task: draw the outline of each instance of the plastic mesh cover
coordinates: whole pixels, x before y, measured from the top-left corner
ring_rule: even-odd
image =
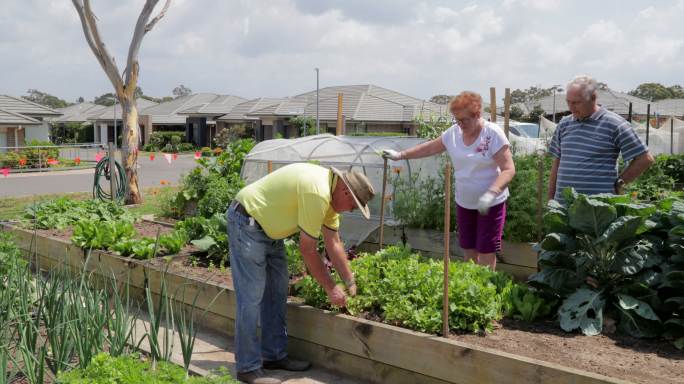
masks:
[[[354,170],[364,173],[369,179],[377,195],[369,204],[372,220],[365,220],[361,214],[353,212],[343,214],[340,234],[347,244],[360,243],[373,231],[379,227],[379,222],[383,173],[383,158],[380,156],[382,149],[404,150],[426,141],[425,139],[406,137],[370,137],[338,136],[324,134],[294,139],[280,139],[268,140],[258,143],[246,157],[242,170],[242,178],[249,184],[266,175],[270,160],[273,171],[292,162],[318,161],[320,165],[328,167],[333,166],[343,171]],[[444,157],[434,156],[415,160],[388,161],[388,179],[385,195],[390,197],[393,193],[392,180],[397,177],[406,178],[416,175],[420,178],[432,177],[437,178],[444,163]],[[392,218],[392,200],[388,200],[385,212],[385,224],[390,225],[399,224]]]
[[[684,121],[670,117],[658,128],[650,126],[648,130],[648,140],[647,139],[647,130],[645,124],[632,122],[635,131],[644,144],[648,141],[648,146],[650,153],[654,155],[675,153],[676,154],[684,153]]]

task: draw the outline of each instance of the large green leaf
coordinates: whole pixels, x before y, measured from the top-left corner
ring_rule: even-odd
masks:
[[[544,230],[548,233],[556,232],[561,233],[568,233],[572,231],[572,229],[569,225],[567,214],[564,210],[556,209],[549,209],[544,215],[543,219],[544,223]]]
[[[636,234],[638,229],[642,222],[642,218],[637,216],[623,216],[618,218],[610,224],[603,234],[596,240],[596,243],[600,243],[605,242],[619,244],[626,240],[633,238]]]
[[[602,298],[601,293],[587,289],[580,289],[565,300],[559,310],[559,315],[561,328],[567,332],[579,329],[586,335],[596,335],[601,333],[603,324],[603,309],[606,301]]]
[[[206,251],[217,244],[216,240],[213,237],[209,236],[204,236],[203,238],[196,240],[192,240],[191,243],[203,251]]]
[[[570,252],[576,249],[576,243],[573,237],[567,235],[563,233],[550,233],[544,237],[540,244],[542,249],[546,251],[563,251]]]
[[[637,299],[629,295],[623,294],[618,294],[619,305],[622,309],[634,311],[637,315],[649,320],[660,321],[659,317],[654,313],[652,309],[647,303]]]
[[[612,270],[623,275],[633,275],[642,270],[653,251],[650,242],[643,240],[638,240],[624,247],[616,253],[614,264],[613,262]]]
[[[676,310],[679,311],[684,309],[684,297],[680,296],[678,297],[671,297],[664,301],[665,306],[672,309],[672,310]]]
[[[617,213],[615,207],[597,200],[590,199],[583,195],[579,195],[570,207],[568,211],[569,221],[570,226],[574,229],[590,235],[594,237],[599,237],[617,217]]]
[[[540,265],[545,266],[554,267],[569,268],[573,268],[575,264],[574,265],[573,257],[568,253],[561,251],[541,251],[539,254],[538,261]]]
[[[652,214],[657,210],[656,206],[649,204],[645,204],[630,203],[626,204],[615,204],[617,211],[619,216],[637,216],[642,218],[646,218]]]
[[[591,196],[591,198],[607,203],[611,205],[621,204],[627,204],[631,203],[631,199],[629,195],[618,195],[603,193],[601,194],[596,194]]]
[[[675,271],[671,271],[666,274],[660,287],[663,288],[663,287],[680,288],[684,289],[684,271],[676,270]]]
[[[642,338],[643,337],[650,338],[658,336],[661,332],[662,326],[658,321],[649,320],[642,317],[632,310],[627,310],[618,305],[616,305],[620,312],[620,320],[618,326],[618,330],[623,333],[630,335],[630,336]]]
[[[549,267],[542,269],[542,271],[532,275],[528,278],[528,282],[533,285],[543,288],[550,288],[553,290],[562,294],[566,294],[571,292],[577,287],[577,279],[576,272],[570,269]]]

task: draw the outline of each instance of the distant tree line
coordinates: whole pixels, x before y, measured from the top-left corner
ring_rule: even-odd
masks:
[[[34,89],[29,89],[23,98],[35,103],[52,108],[63,108],[75,104],[81,103],[85,101],[84,97],[79,97],[76,101],[72,103],[53,95]],[[172,90],[173,96],[166,96],[158,98],[153,96],[145,95],[141,87],[137,87],[135,91],[135,97],[149,100],[158,103],[170,101],[176,98],[192,94],[192,90],[182,84]],[[110,92],[97,96],[93,100],[94,104],[106,106],[110,106],[115,104],[115,94]]]

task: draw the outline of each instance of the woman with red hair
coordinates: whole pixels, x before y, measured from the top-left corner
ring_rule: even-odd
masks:
[[[457,222],[459,243],[464,252],[464,261],[472,260],[478,264],[496,268],[496,254],[501,248],[501,241],[506,213],[506,201],[509,194],[507,187],[516,173],[509,142],[501,128],[494,123],[486,121],[482,118],[482,99],[479,94],[465,90],[450,101],[449,108],[456,122],[438,138],[399,152],[389,149],[383,150],[383,156],[394,161],[420,158],[435,155],[447,151],[451,158],[454,170],[455,198],[457,205]]]

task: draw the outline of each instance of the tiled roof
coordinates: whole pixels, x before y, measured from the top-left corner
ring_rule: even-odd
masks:
[[[0,95],[0,109],[9,112],[19,113],[20,114],[30,116],[58,116],[62,113],[48,107],[29,101],[25,99],[6,95]]]

